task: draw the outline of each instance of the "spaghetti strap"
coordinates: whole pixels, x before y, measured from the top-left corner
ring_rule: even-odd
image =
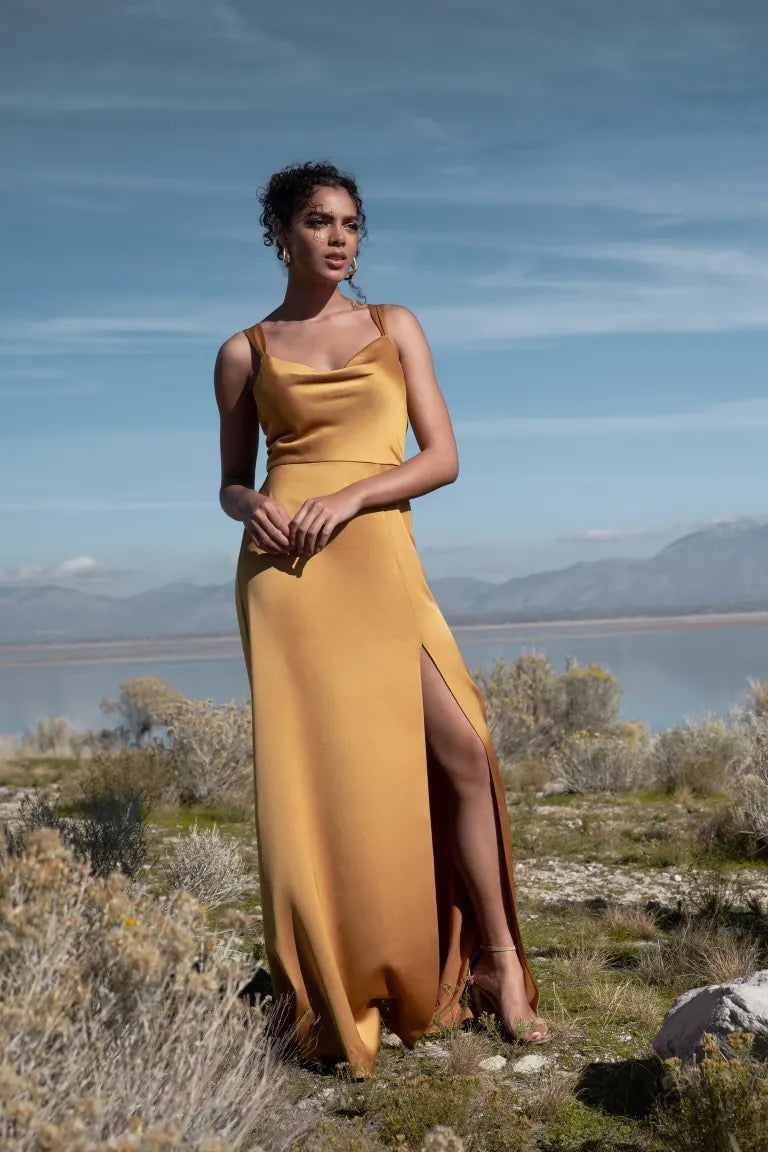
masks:
[[[260,324],[256,324],[244,330],[244,333],[252,346],[262,356],[266,354],[266,349],[264,335]]]
[[[368,305],[371,316],[382,335],[388,335],[385,322],[384,315],[385,306],[381,305],[372,305]]]

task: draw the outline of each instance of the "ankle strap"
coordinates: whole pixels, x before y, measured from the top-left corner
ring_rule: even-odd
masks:
[[[480,944],[480,948],[487,951],[494,952],[513,951],[517,951],[516,945],[494,946],[489,946]]]

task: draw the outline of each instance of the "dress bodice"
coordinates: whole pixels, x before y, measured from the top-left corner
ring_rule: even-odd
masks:
[[[266,440],[267,471],[279,464],[342,460],[389,464],[403,463],[408,422],[405,381],[396,347],[386,332],[383,307],[369,304],[369,312],[381,334],[362,348],[341,368],[327,372],[268,354],[261,325],[257,324],[245,330],[245,334],[260,356],[260,367],[253,386],[259,421]]]

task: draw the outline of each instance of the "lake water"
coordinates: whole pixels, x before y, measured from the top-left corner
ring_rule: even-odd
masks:
[[[768,612],[743,616],[680,620],[628,621],[506,626],[479,629],[456,626],[452,629],[470,671],[490,666],[498,656],[512,661],[525,650],[545,651],[558,671],[564,670],[566,656],[574,657],[581,665],[596,661],[618,677],[624,688],[620,717],[638,719],[657,730],[709,713],[725,715],[732,706],[745,701],[749,677],[768,680]],[[0,732],[18,736],[42,717],[67,716],[79,728],[103,727],[112,721],[99,710],[101,699],[116,695],[123,680],[147,673],[168,680],[186,696],[217,701],[248,696],[248,683],[237,637],[228,637],[56,646],[0,646]]]

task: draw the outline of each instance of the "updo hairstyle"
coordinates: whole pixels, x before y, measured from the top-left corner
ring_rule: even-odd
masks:
[[[354,175],[341,171],[331,163],[322,161],[291,164],[272,175],[266,185],[257,190],[258,200],[261,206],[260,223],[263,228],[263,241],[266,246],[276,245],[274,225],[276,220],[288,228],[293,217],[308,201],[313,190],[317,187],[332,187],[346,189],[355,204],[359,226],[358,236],[361,241],[366,234],[366,217]],[[345,278],[361,299],[362,295],[350,272]]]

